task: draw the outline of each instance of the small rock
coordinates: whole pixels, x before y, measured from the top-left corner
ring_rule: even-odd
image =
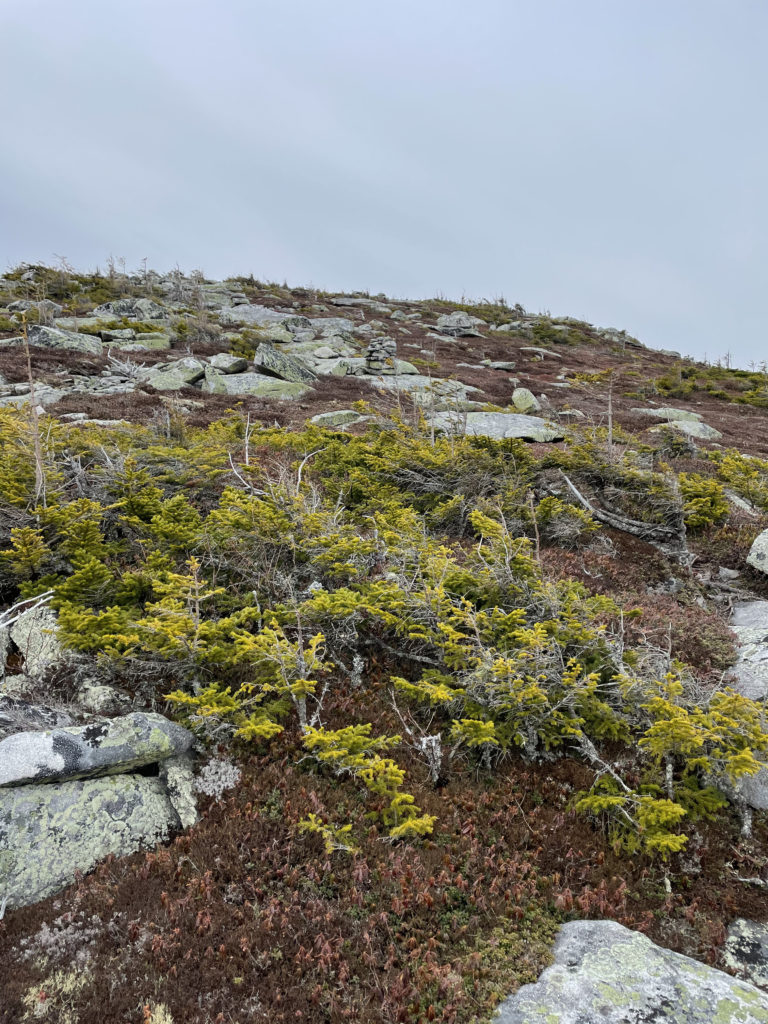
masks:
[[[541,411],[541,404],[529,389],[525,388],[516,388],[512,395],[512,403],[517,410],[523,413],[534,413]]]

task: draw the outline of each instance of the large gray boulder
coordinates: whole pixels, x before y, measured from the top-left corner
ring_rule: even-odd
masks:
[[[98,356],[103,354],[103,345],[99,338],[89,334],[77,333],[43,325],[34,324],[28,326],[27,334],[30,345],[76,352]],[[23,344],[24,340],[22,336],[9,339],[3,342],[2,346],[19,345]]]
[[[18,786],[83,778],[131,771],[188,752],[194,738],[186,729],[155,713],[139,713],[77,727],[66,727],[34,732],[17,732],[0,742],[0,787]]]
[[[248,303],[239,305],[233,308],[222,310],[219,316],[220,324],[232,324],[243,323],[256,326],[262,326],[280,324],[288,317],[287,313],[272,309],[261,305]]]
[[[697,439],[708,440],[717,440],[723,437],[721,432],[705,423],[692,420],[675,420],[669,422],[668,427],[687,436]]]
[[[297,399],[311,390],[305,383],[287,381],[259,373],[221,374],[211,366],[207,368],[202,386],[204,392],[215,394],[222,394],[280,399]]]
[[[459,402],[466,401],[469,392],[479,392],[477,388],[452,379],[433,378],[420,374],[399,374],[372,376],[365,378],[377,389],[408,394],[416,404],[428,407],[439,400]],[[348,364],[358,362],[362,363],[364,373],[365,360],[344,360]]]
[[[192,823],[189,812],[193,780],[191,770],[181,765],[170,787],[168,778],[128,774],[67,782],[60,785],[30,785],[0,790],[0,901],[6,899],[9,908],[29,905],[50,896],[73,882],[78,874],[90,871],[108,855],[124,856],[167,840],[173,832]],[[186,771],[186,784],[180,778]],[[173,805],[180,799],[180,809]]]
[[[764,573],[768,573],[768,529],[758,535],[751,547],[746,560],[749,565],[758,570]]]
[[[526,985],[501,1005],[496,1018],[497,1024],[677,1024],[765,1024],[768,1020],[768,995],[753,985],[687,957],[661,948],[642,935],[611,921],[574,921],[563,925],[554,947],[554,964],[545,970],[535,984]]]
[[[436,322],[436,329],[442,334],[453,337],[466,336],[481,336],[477,328],[487,326],[486,322],[480,318],[471,315],[463,311],[457,311],[450,314],[441,315]]]
[[[298,359],[276,349],[274,345],[268,342],[262,342],[258,347],[254,356],[254,366],[257,371],[287,381],[302,383],[311,383],[317,379],[317,375],[307,366]]]
[[[92,311],[92,316],[113,319],[135,319],[143,321],[163,318],[167,315],[164,308],[152,300],[145,298],[126,298],[108,302],[99,306]]]
[[[483,436],[495,439],[516,438],[541,442],[546,442],[562,440],[564,436],[562,428],[541,418],[516,413],[484,412],[477,412],[464,413],[442,412],[435,415],[432,421],[436,429],[442,432],[464,434],[468,436]]]

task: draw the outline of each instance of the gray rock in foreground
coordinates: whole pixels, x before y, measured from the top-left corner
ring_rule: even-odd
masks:
[[[525,986],[501,1005],[496,1018],[497,1024],[677,1024],[766,1024],[768,1020],[768,995],[756,987],[685,956],[658,947],[643,935],[610,921],[575,921],[563,925],[554,948],[555,963],[544,971],[535,984]]]
[[[723,951],[723,962],[729,969],[733,970],[742,978],[761,988],[768,988],[768,925],[744,919],[736,919],[729,927]]]
[[[132,713],[121,718],[94,723],[79,727],[61,728],[44,731],[15,733],[0,742],[0,787],[53,782],[128,771],[161,761],[189,750],[194,739],[187,730],[155,713]]]
[[[166,779],[133,775],[121,775],[104,778],[68,782],[61,785],[36,785],[0,790],[0,899],[6,898],[9,908],[29,905],[50,896],[73,882],[78,874],[90,871],[108,855],[124,856],[166,840],[185,823],[174,805],[174,797]],[[178,776],[172,780],[176,798],[184,788],[182,812],[189,825],[187,804],[192,785],[191,771],[187,770],[186,786]]]
[[[436,414],[433,418],[435,429],[443,432],[465,434],[469,436],[486,436],[494,439],[517,438],[542,442],[561,440],[564,436],[563,430],[556,425],[537,417],[513,413],[489,412],[469,412],[465,414],[445,412]]]

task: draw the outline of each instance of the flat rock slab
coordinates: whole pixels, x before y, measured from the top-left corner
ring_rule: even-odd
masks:
[[[57,785],[36,785],[0,790],[0,892],[7,897],[9,908],[29,905],[50,896],[73,882],[78,874],[90,871],[108,855],[124,856],[166,840],[183,825],[164,780],[136,775],[121,775],[105,778],[73,781]]]
[[[703,416],[692,411],[671,407],[659,407],[657,408],[632,408],[631,412],[637,414],[644,415],[668,421],[669,422],[678,421],[701,421]]]
[[[93,335],[77,333],[56,328],[39,325],[29,325],[27,332],[29,343],[34,346],[80,352],[84,354],[99,356],[103,354],[103,346],[101,340]],[[1,343],[5,345],[22,345],[24,341],[23,337],[15,337]]]
[[[484,412],[471,412],[464,414],[445,412],[434,416],[432,421],[436,429],[443,432],[466,434],[468,436],[483,436],[495,439],[518,438],[534,441],[545,442],[562,440],[564,436],[563,430],[556,425],[537,417],[516,413]]]
[[[768,695],[768,601],[757,601],[738,603],[734,609],[730,625],[736,634],[739,646],[739,659],[732,671],[736,678],[735,688],[743,695],[755,700],[761,699]]]
[[[737,919],[729,927],[723,951],[723,961],[726,967],[736,972],[738,976],[763,989],[768,988],[768,925],[744,919]]]
[[[498,1008],[497,1024],[766,1024],[768,1020],[768,995],[755,986],[687,957],[661,948],[642,935],[611,921],[574,921],[563,925],[554,947],[555,963],[544,971],[536,983],[524,986]]]
[[[287,400],[297,398],[312,390],[307,384],[285,380],[259,373],[222,374],[209,366],[202,384],[202,390],[207,393],[246,396],[250,395],[258,397]]]
[[[123,717],[78,727],[15,733],[0,742],[0,787],[18,786],[126,772],[185,753],[192,745],[193,737],[187,730],[158,714],[137,712]]]

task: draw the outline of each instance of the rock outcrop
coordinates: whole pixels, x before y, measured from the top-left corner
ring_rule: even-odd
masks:
[[[642,935],[611,921],[572,921],[562,927],[554,948],[554,964],[545,970],[537,982],[523,987],[500,1007],[496,1018],[497,1024],[667,1024],[763,1024],[768,1020],[768,995],[758,988],[690,958],[661,948]]]

